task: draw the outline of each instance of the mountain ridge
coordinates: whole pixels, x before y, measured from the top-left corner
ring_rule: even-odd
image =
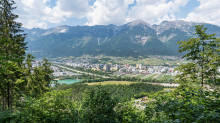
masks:
[[[32,53],[38,57],[61,57],[76,56],[80,56],[84,54],[96,55],[100,54],[122,56],[147,55],[182,55],[177,53],[178,45],[176,45],[176,42],[188,39],[188,38],[195,37],[193,25],[194,26],[201,23],[191,22],[187,22],[182,20],[172,21],[165,21],[158,25],[151,25],[146,22],[142,20],[137,20],[123,25],[117,26],[112,24],[108,25],[82,26],[66,26],[68,25],[54,27],[49,29],[42,29],[38,28],[28,29],[22,28],[27,35],[26,41],[28,42],[28,52]],[[204,23],[205,27],[207,27],[207,33],[216,33],[218,38],[220,35],[220,27],[210,24]]]

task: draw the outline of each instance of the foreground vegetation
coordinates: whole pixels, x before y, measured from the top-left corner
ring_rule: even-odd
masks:
[[[147,93],[153,92],[162,91],[164,87],[162,86],[147,84],[142,83],[124,82],[121,84],[108,84],[111,82],[103,82],[106,84],[101,85],[101,83],[97,85],[96,83],[82,84],[84,83],[77,83],[66,85],[60,85],[55,88],[52,89],[57,91],[62,90],[72,89],[71,95],[72,93],[71,99],[74,101],[79,101],[81,102],[83,98],[83,94],[85,91],[86,90],[92,90],[96,91],[97,87],[101,87],[105,90],[109,92],[111,96],[118,100],[118,102],[122,102],[126,100],[129,100],[135,96],[133,95],[137,95],[141,93],[142,92],[149,92]],[[92,85],[89,85],[90,84]]]
[[[77,95],[77,89],[75,94],[72,93],[75,92],[71,89],[55,91],[55,90],[45,93],[43,97],[39,99],[30,98],[25,96],[25,100],[21,104],[20,111],[19,108],[13,113],[9,111],[1,111],[0,120],[3,122],[108,122],[112,123],[119,122],[197,122],[201,123],[212,122],[220,122],[220,118],[219,116],[220,112],[219,107],[220,102],[219,97],[215,92],[211,92],[205,91],[201,87],[197,86],[191,86],[191,84],[186,84],[176,89],[173,93],[168,92],[160,91],[156,93],[150,93],[145,91],[144,96],[146,96],[150,99],[154,99],[157,101],[151,101],[147,103],[147,107],[143,110],[135,107],[132,102],[130,102],[128,98],[124,98],[124,100],[119,101],[120,97],[119,94],[124,94],[125,97],[129,95],[130,90],[131,88],[124,89],[125,86],[120,85],[120,87],[115,85],[101,86],[103,85],[93,86],[86,86],[91,88],[86,90],[83,95],[84,95],[82,101],[77,102],[78,99],[71,99],[76,96],[80,97],[82,95]],[[72,85],[76,89],[83,86],[81,85]],[[122,91],[126,89],[128,93],[124,93]],[[115,88],[117,90],[118,96],[115,92]],[[207,97],[208,95],[212,95],[211,97]],[[182,90],[183,86],[185,90]]]
[[[133,83],[137,83],[138,82],[134,82],[122,81],[105,81],[103,82],[88,83],[84,83],[90,85],[95,85],[99,84],[103,85],[112,84],[117,84],[115,85],[122,84],[123,85],[124,84],[128,85]]]
[[[46,59],[39,63],[38,67],[32,68],[32,62],[35,56],[29,55],[25,55],[25,50],[24,35],[17,34],[21,24],[13,21],[18,17],[10,12],[14,9],[12,6],[14,4],[13,0],[1,0],[0,3],[0,47],[0,91],[0,96],[2,101],[0,104],[0,122],[7,123],[46,122],[65,123],[63,122],[80,123],[124,123],[163,122],[190,122],[205,123],[209,122],[216,123],[220,122],[220,95],[219,88],[220,82],[218,69],[220,62],[220,39],[213,38],[214,34],[208,36],[205,32],[207,29],[200,25],[195,26],[195,33],[199,36],[196,38],[192,38],[186,41],[177,42],[180,46],[179,52],[189,51],[184,57],[195,62],[179,66],[176,70],[181,73],[175,77],[175,81],[182,84],[172,92],[162,91],[164,87],[141,83],[134,83],[127,85],[90,85],[81,83],[77,83],[68,85],[58,85],[54,88],[49,88],[49,83],[54,79],[51,75],[50,64]],[[143,109],[137,108],[135,103],[131,102],[131,98],[141,98],[146,101],[143,105],[145,105]],[[203,84],[208,84],[213,90],[204,87]],[[116,77],[115,80],[122,80],[127,78]],[[133,76],[129,81],[137,80]]]

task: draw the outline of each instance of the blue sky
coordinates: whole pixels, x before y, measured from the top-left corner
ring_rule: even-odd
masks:
[[[17,8],[14,12],[19,15],[18,21],[22,23],[24,27],[31,29],[32,28],[51,28],[56,26],[65,25],[75,26],[79,25],[81,26],[86,25],[90,26],[99,25],[106,25],[110,24],[121,25],[139,19],[141,19],[150,24],[159,24],[164,21],[183,20],[187,21],[200,22],[211,23],[220,26],[220,0],[15,0]]]

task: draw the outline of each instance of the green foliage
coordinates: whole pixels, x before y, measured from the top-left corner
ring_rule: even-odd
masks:
[[[204,32],[208,29],[200,25],[196,26],[195,34],[199,34],[199,37],[179,42],[180,46],[179,52],[190,51],[183,57],[195,61],[186,65],[182,65],[176,69],[182,73],[176,77],[181,84],[174,92],[156,91],[164,89],[162,86],[157,86],[141,83],[126,85],[97,85],[89,86],[85,84],[79,83],[68,85],[60,85],[53,89],[49,90],[49,83],[53,80],[52,71],[50,68],[51,64],[45,58],[40,62],[38,67],[32,68],[32,63],[35,57],[27,54],[26,64],[22,64],[24,60],[25,50],[24,35],[20,35],[20,29],[21,24],[14,21],[18,16],[12,13],[14,0],[1,0],[0,3],[0,66],[0,94],[2,101],[2,108],[0,108],[0,121],[5,123],[28,122],[91,122],[121,122],[119,123],[136,122],[195,122],[204,123],[211,122],[215,123],[220,122],[220,100],[218,72],[219,62],[220,39],[213,38],[214,34],[208,35]],[[131,98],[138,98],[146,96],[151,100],[146,105],[144,110],[137,109],[131,101]],[[118,35],[117,39],[113,39],[119,42],[119,44],[113,42],[107,42],[107,52],[110,44],[113,48],[125,51],[126,49],[121,49],[120,45],[126,44],[118,41],[129,38]],[[198,85],[205,80],[208,84],[215,87],[212,92]],[[135,34],[146,30],[136,27],[127,34],[125,30],[120,33],[129,35],[130,33]],[[155,37],[151,36],[147,46],[153,45],[162,47],[161,42],[153,41]],[[130,78],[126,78],[116,77],[115,80],[122,80],[129,79],[129,81],[137,81],[141,80],[134,77]],[[78,46],[85,47],[78,43],[82,40],[77,40],[73,47]],[[87,42],[91,47],[87,49],[88,51],[95,46]],[[133,52],[130,51],[126,54],[130,55],[137,54]],[[79,37],[85,36],[73,31]],[[156,79],[150,80],[145,81],[160,82]],[[208,43],[203,40],[215,40]],[[140,50],[147,47],[140,46]],[[113,36],[113,30],[109,33]],[[103,39],[106,36],[100,34]],[[100,77],[100,81],[106,80]],[[102,52],[103,49],[95,51]],[[8,105],[8,110],[4,109]],[[66,46],[62,43],[61,47]],[[99,81],[98,80],[88,80],[90,81]],[[96,37],[92,40],[96,41]],[[152,49],[156,50],[153,46]],[[117,53],[120,51],[114,51]],[[153,32],[153,30],[148,32]],[[22,92],[23,95],[21,99]]]
[[[117,99],[111,97],[109,92],[102,86],[97,85],[95,90],[89,90],[85,91],[84,95],[85,95],[81,105],[71,100],[70,94],[71,90],[61,91],[53,91],[45,93],[45,95],[36,100],[36,99],[30,97],[24,96],[25,98],[21,102],[22,108],[13,113],[5,111],[0,111],[1,116],[0,117],[1,121],[14,123],[15,122],[73,122],[89,122],[93,123],[98,122],[108,122],[113,123],[118,122],[122,123],[127,122],[143,122],[144,120],[143,112],[140,112],[137,108],[133,107],[131,103],[127,102],[123,103],[118,103]]]
[[[22,76],[23,72],[21,67],[23,62],[26,48],[26,43],[24,42],[25,36],[24,34],[20,34],[21,30],[20,31],[21,24],[16,22],[15,23],[15,19],[19,17],[11,12],[17,7],[13,7],[14,3],[15,4],[13,0],[1,0],[0,3],[0,79],[1,77],[0,84],[0,88],[1,90],[0,95],[2,98],[2,103],[4,108],[9,107],[7,108],[12,108],[12,105],[17,97],[18,93],[14,92],[19,91],[19,86],[23,85],[24,79]]]
[[[114,110],[113,110],[116,105],[118,101],[114,99],[112,99],[108,90],[102,89],[103,86],[97,86],[95,90],[89,90],[85,92],[84,100],[83,101],[82,106],[84,109],[84,118],[85,122],[95,123],[96,122],[103,122],[114,123],[115,118],[115,114]]]
[[[199,86],[192,86],[192,82],[187,84],[183,84],[174,91],[174,93],[168,92],[157,92],[157,93],[153,95],[149,95],[149,97],[153,98],[157,101],[155,103],[154,101],[151,105],[147,105],[146,110],[152,114],[153,114],[152,121],[159,122],[199,122],[203,123],[210,122],[220,122],[219,117],[220,119],[220,110],[219,103],[220,105],[219,94],[216,94],[216,92],[212,92],[203,90],[204,89]]]
[[[36,97],[36,98],[41,96],[42,95],[47,91],[49,90],[49,85],[53,79],[52,72],[53,74],[53,70],[50,69],[51,63],[49,63],[47,59],[44,58],[41,62],[38,63],[38,67],[36,67],[32,68],[32,64],[31,61],[34,61],[34,57],[32,55],[28,54],[26,61],[27,63],[27,67],[25,71],[26,71],[27,76],[28,76],[26,81],[27,81],[26,89],[27,93],[26,94],[30,96]],[[32,74],[31,71],[31,70],[33,70]]]
[[[32,68],[32,63],[35,57],[29,54],[28,54],[25,62],[24,63],[25,57],[25,50],[27,49],[26,44],[28,43],[24,42],[26,34],[21,33],[24,31],[20,29],[22,24],[15,21],[19,16],[12,13],[12,11],[17,8],[12,6],[16,3],[12,0],[1,0],[0,3],[0,96],[1,102],[0,104],[4,109],[9,108],[11,109],[17,106],[19,100],[22,94],[33,95],[35,92],[35,97],[39,97],[44,93],[49,90],[49,84],[53,78],[51,75],[53,71],[50,68],[51,64],[45,58],[39,65],[39,67]]]
[[[111,97],[116,99],[120,102],[125,102],[123,101],[129,100],[135,96],[133,95],[137,95],[141,93],[142,92],[147,92],[147,93],[160,91],[163,90],[164,87],[162,86],[158,86],[149,84],[139,83],[133,83],[135,84],[125,85],[100,85],[103,89],[110,93]],[[92,85],[88,86],[87,84],[75,83],[74,84],[66,85],[60,85],[56,88],[53,89],[59,90],[63,90],[70,89],[70,87],[73,91],[71,92],[72,94],[71,98],[75,101],[81,102],[83,98],[83,93],[86,89],[89,90],[94,90],[98,89],[95,87],[98,85]]]
[[[21,109],[16,112],[11,116],[10,114],[6,117],[7,116],[3,117],[6,118],[1,121],[20,122],[68,122],[76,122],[78,117],[76,103],[72,102],[70,98],[68,98],[71,91],[72,90],[61,91],[63,90],[59,91],[54,91],[45,93],[45,95],[41,97],[37,100],[33,98],[29,97],[28,97],[24,95],[24,100],[20,102],[23,105]],[[0,112],[3,113],[5,115],[7,115],[7,112]]]
[[[186,58],[189,60],[193,60],[194,62],[186,64],[187,65],[182,65],[175,69],[182,73],[176,76],[177,82],[181,82],[181,84],[173,93],[161,91],[153,95],[147,95],[151,98],[153,98],[157,101],[149,105],[145,109],[148,114],[152,114],[152,118],[151,121],[158,122],[199,122],[203,123],[210,122],[217,123],[215,122],[220,122],[220,106],[219,108],[220,101],[219,88],[218,84],[219,82],[216,76],[220,74],[217,70],[219,65],[219,39],[213,38],[214,34],[208,35],[205,32],[207,28],[203,28],[203,25],[197,25],[195,31],[200,37],[188,39],[187,41],[182,41],[178,42],[179,46],[179,52],[190,51],[182,58]],[[203,82],[207,80],[213,83],[206,83],[215,87],[213,92],[202,87],[198,85]],[[203,40],[213,41],[207,43]]]
[[[0,109],[0,122],[2,123],[6,123],[10,121],[15,118],[16,118],[17,115],[13,114],[11,114],[13,113],[9,110]]]
[[[175,71],[183,72],[175,77],[181,82],[190,82],[205,83],[205,81],[210,80],[215,84],[219,82],[217,80],[216,78],[219,74],[218,69],[220,58],[220,39],[218,39],[214,38],[215,34],[211,34],[209,35],[205,33],[205,32],[207,28],[202,27],[205,25],[198,25],[196,26],[195,27],[195,34],[199,36],[196,38],[191,38],[185,41],[180,41],[176,44],[180,44],[178,52],[182,53],[180,52],[188,51],[188,53],[187,54],[183,56],[183,58],[187,58],[187,60],[193,60],[194,62],[186,64],[187,65],[182,65],[175,69]]]
[[[116,106],[115,108],[117,116],[117,122],[122,123],[137,123],[146,122],[146,118],[145,114],[143,117],[143,112],[138,109],[134,106],[133,105],[131,102],[124,102],[126,103],[121,103]]]

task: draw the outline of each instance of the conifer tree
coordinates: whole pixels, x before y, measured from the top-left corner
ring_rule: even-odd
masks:
[[[28,79],[28,85],[27,83],[28,88],[27,92],[31,95],[36,98],[38,98],[42,95],[49,90],[49,85],[53,79],[53,74],[52,76],[53,70],[50,69],[51,63],[45,58],[40,62],[39,61],[38,66],[33,68],[33,73],[29,74]],[[30,56],[30,61],[33,57],[34,56]],[[27,68],[30,69],[30,67]]]
[[[24,59],[26,47],[26,43],[24,42],[25,38],[25,34],[19,34],[23,31],[21,29],[20,31],[21,23],[16,22],[15,19],[19,16],[12,13],[12,11],[17,8],[12,6],[16,3],[12,0],[0,0],[0,61],[0,68],[1,66],[0,74],[1,80],[0,86],[2,99],[3,103],[3,107],[6,106],[6,101],[7,103],[8,108],[12,108],[12,103],[14,95],[18,93],[12,90],[14,90],[18,91],[20,86],[24,84],[24,81],[22,69],[22,63]]]
[[[23,30],[20,29],[22,24],[15,21],[15,20],[19,16],[12,13],[12,11],[17,8],[12,6],[16,3],[12,0],[0,0],[0,98],[2,101],[3,108],[7,107],[12,109],[12,105],[14,101],[18,100],[21,96],[23,94],[37,98],[44,94],[45,92],[49,90],[49,85],[53,78],[52,74],[53,70],[50,69],[51,64],[45,57],[41,63],[40,61],[38,67],[33,68],[32,63],[35,57],[29,53],[24,64],[25,56],[25,50],[27,49],[25,39],[26,34],[22,34]]]

